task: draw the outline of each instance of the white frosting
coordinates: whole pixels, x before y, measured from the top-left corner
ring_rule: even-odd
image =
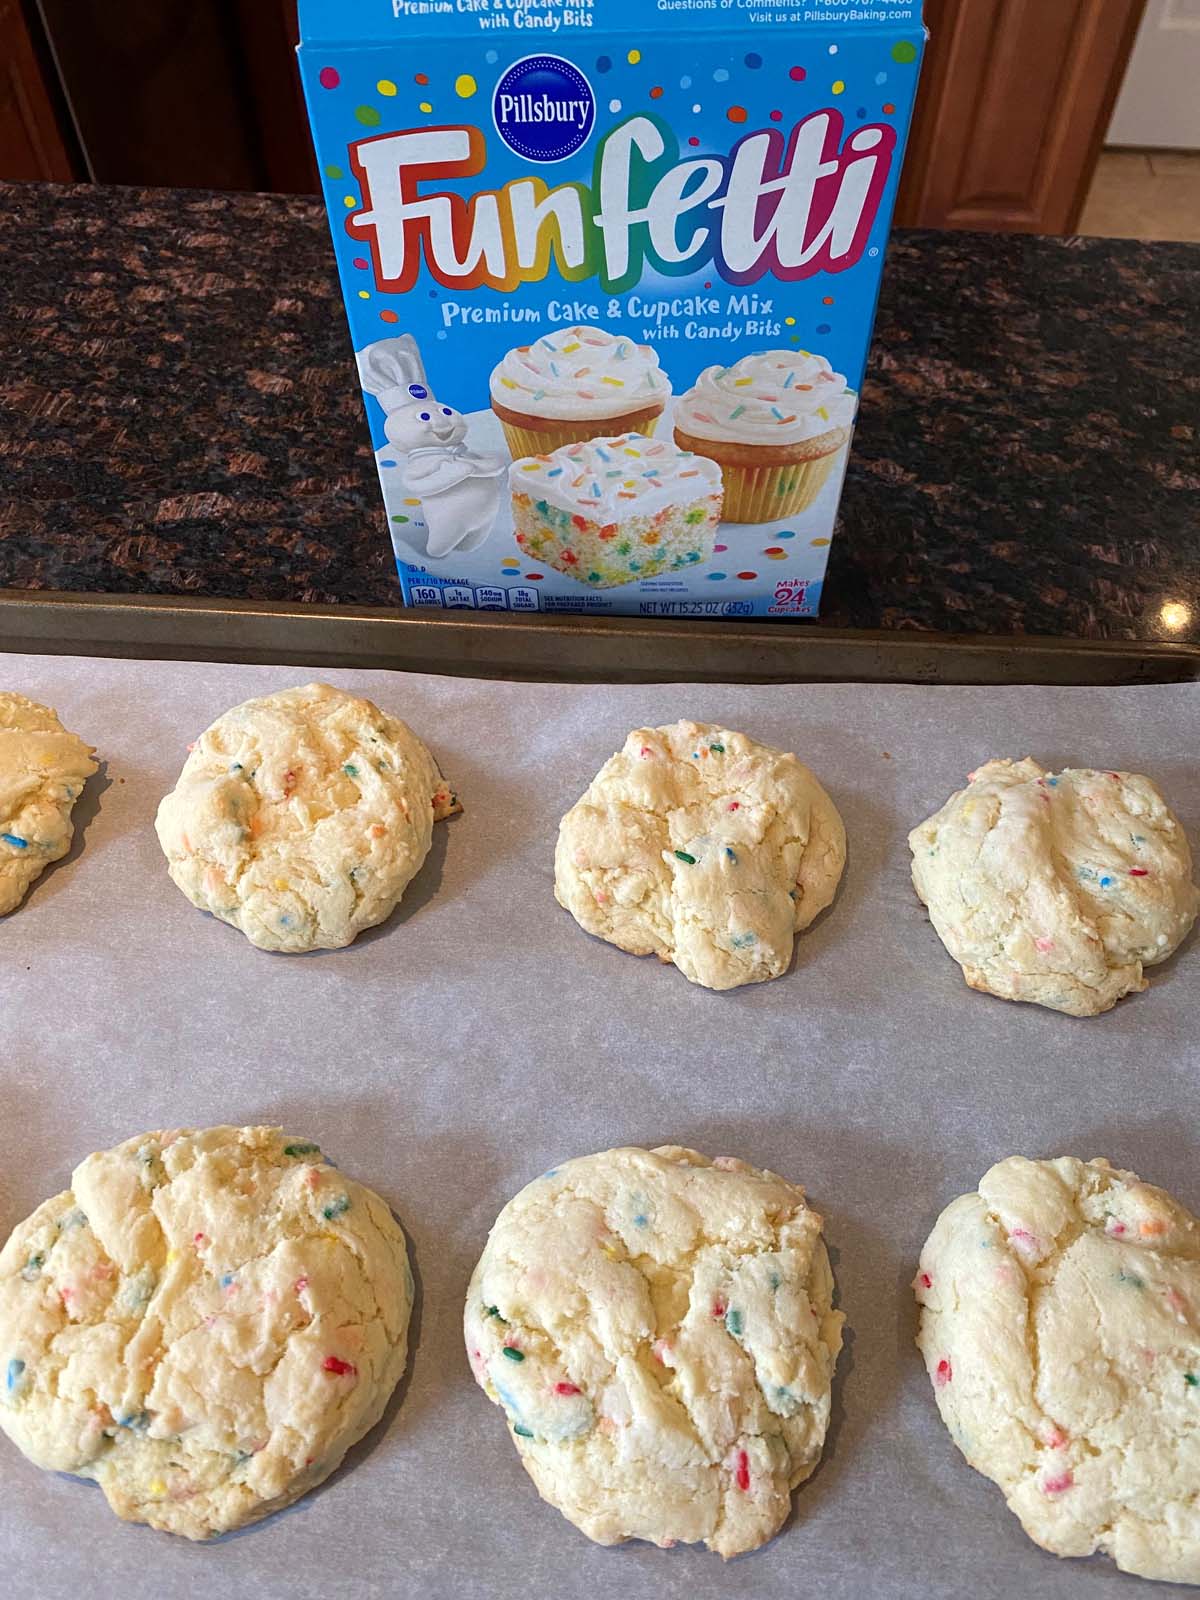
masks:
[[[730,367],[712,366],[702,372],[694,387],[677,401],[674,418],[676,428],[693,437],[755,445],[792,445],[852,424],[857,406],[857,396],[823,357],[804,351],[770,351],[746,356]]]
[[[588,325],[549,332],[531,345],[510,350],[494,370],[489,381],[492,400],[513,411],[561,421],[614,418],[640,410],[652,404],[663,406],[671,392],[667,376],[660,370],[658,355],[652,348]]]
[[[631,434],[568,445],[547,455],[524,458],[513,463],[509,475],[511,491],[530,495],[572,515],[577,513],[594,522],[606,523],[631,515],[652,515],[665,506],[687,504],[723,490],[721,468],[709,459],[681,450],[669,441]]]

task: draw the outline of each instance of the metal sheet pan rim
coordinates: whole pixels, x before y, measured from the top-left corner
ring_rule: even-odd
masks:
[[[0,651],[384,668],[481,677],[569,681],[890,682],[1108,684],[1191,681],[1200,678],[1200,645],[1160,641],[1066,639],[1034,635],[941,634],[915,630],[856,630],[802,622],[739,622],[596,616],[577,614],[528,616],[493,612],[436,613],[364,606],[0,589]]]

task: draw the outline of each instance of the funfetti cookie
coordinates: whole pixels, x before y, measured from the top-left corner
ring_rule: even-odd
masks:
[[[663,727],[635,729],[561,821],[555,857],[555,896],[585,930],[636,955],[656,954],[698,985],[721,990],[779,977],[790,965],[794,939],[833,900],[846,860],[845,831],[838,812],[813,773],[795,757],[718,726],[684,721]]]
[[[155,826],[174,882],[195,905],[238,928],[259,948],[290,953],[343,946],[390,915],[430,850],[433,823],[461,808],[422,741],[406,724],[366,700],[318,683],[250,700],[219,717],[192,748],[174,790],[160,804]]]
[[[511,349],[492,371],[490,382],[491,407],[501,422],[513,458],[545,453],[570,444],[629,432],[651,437],[672,390],[654,347],[594,326],[576,326],[552,330],[532,343]]]
[[[500,1212],[469,1286],[464,1322],[468,1357],[477,1382],[503,1411],[522,1461],[542,1496],[598,1544],[639,1537],[662,1546],[701,1541],[725,1557],[755,1549],[778,1532],[789,1512],[791,1491],[811,1474],[819,1460],[829,1419],[831,1378],[841,1343],[842,1314],[832,1308],[833,1284],[819,1217],[796,1185],[730,1157],[712,1161],[692,1150],[669,1145],[658,1150],[618,1149],[566,1162],[526,1187]]]
[[[722,504],[721,471],[713,461],[680,450],[670,442],[629,434],[566,446],[549,454],[517,460],[509,471],[516,543],[526,557],[551,566],[593,588],[609,588],[665,572],[678,572],[711,561]]]
[[[14,1230],[0,1255],[0,1355],[6,1367],[0,1426],[36,1466],[96,1480],[117,1516],[197,1540],[227,1532],[286,1506],[329,1476],[352,1445],[377,1422],[405,1366],[412,1287],[404,1234],[381,1199],[326,1162],[315,1142],[270,1127],[149,1132],[87,1159],[75,1170],[70,1189],[47,1201]]]
[[[54,711],[19,694],[0,691],[0,917],[18,908],[33,881],[52,863],[67,854],[73,838],[72,811],[89,777],[98,770],[93,749],[63,727]]]
[[[1200,892],[1192,881],[1192,858],[1186,835],[1155,784],[1140,773],[1070,769],[1054,774],[1027,760],[990,760],[970,775],[968,785],[909,835],[913,882],[942,941],[972,988],[1084,1017],[1106,1011],[1123,996],[1147,988],[1142,969],[1167,959],[1187,936],[1200,906]]]
[[[967,1462],[998,1484],[1029,1537],[1056,1555],[1083,1557],[1102,1550],[1124,1571],[1180,1584],[1200,1581],[1200,1225],[1168,1194],[1101,1160],[1009,1158],[990,1168],[975,1192],[956,1200],[941,1214],[925,1246],[914,1287],[921,1309],[918,1341],[943,1419]]]

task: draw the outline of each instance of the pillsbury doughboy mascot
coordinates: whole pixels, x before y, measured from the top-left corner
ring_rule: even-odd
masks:
[[[407,334],[377,342],[356,353],[362,388],[378,400],[385,414],[385,434],[394,449],[405,456],[402,483],[411,495],[421,500],[426,524],[426,554],[433,559],[477,549],[492,530],[498,514],[507,464],[499,457],[472,452],[465,443],[467,428],[461,413],[437,400],[430,390],[415,340]]]

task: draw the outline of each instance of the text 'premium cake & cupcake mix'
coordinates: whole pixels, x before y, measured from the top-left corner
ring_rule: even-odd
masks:
[[[406,602],[413,606],[705,616],[816,615],[858,404],[885,248],[924,41],[920,0],[301,0],[301,66],[392,542]]]

